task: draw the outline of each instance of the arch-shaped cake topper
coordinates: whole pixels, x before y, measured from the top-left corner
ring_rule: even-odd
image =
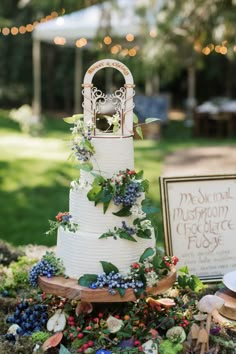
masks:
[[[97,115],[101,113],[102,107],[109,103],[114,109],[116,117],[118,114],[120,121],[120,128],[115,136],[128,136],[133,135],[133,111],[134,105],[133,101],[134,91],[134,84],[132,75],[129,69],[122,63],[116,60],[110,59],[103,59],[90,66],[84,77],[83,87],[84,103],[83,101],[84,116],[84,120],[87,124],[91,122],[94,126],[94,136],[100,136],[98,135],[107,136],[103,132],[99,131],[96,126]],[[92,81],[95,74],[100,70],[106,68],[113,68],[119,71],[123,75],[125,82],[124,87],[122,87],[111,94],[106,94],[94,87]]]

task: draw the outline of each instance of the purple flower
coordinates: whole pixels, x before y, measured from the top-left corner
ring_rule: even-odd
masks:
[[[220,326],[216,326],[212,328],[211,327],[210,334],[214,335],[218,335],[221,330],[221,327]]]
[[[120,348],[122,349],[129,348],[127,347],[132,348],[134,347],[134,341],[131,337],[130,339],[124,340],[123,339],[120,343]]]

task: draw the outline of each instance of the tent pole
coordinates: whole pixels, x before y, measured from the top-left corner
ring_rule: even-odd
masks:
[[[33,54],[32,52],[33,58],[33,86],[34,90],[33,97],[33,116],[39,121],[40,121],[41,109],[41,66],[40,59],[41,61],[40,44],[40,40],[34,39],[33,40]]]
[[[75,52],[75,70],[74,97],[74,113],[81,113],[82,110],[81,105],[81,101],[82,77],[82,73],[83,67],[82,69],[83,62],[82,53],[82,49],[76,47]]]

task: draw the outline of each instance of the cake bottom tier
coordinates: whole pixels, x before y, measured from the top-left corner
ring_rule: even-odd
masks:
[[[131,264],[138,261],[141,255],[142,255],[146,248],[150,247],[155,248],[155,237],[153,231],[151,239],[144,239],[136,237],[137,242],[134,242],[123,239],[118,239],[116,240],[112,238],[103,239],[99,239],[99,234],[93,233],[77,232],[75,233],[67,231],[60,227],[58,230],[56,255],[62,260],[65,268],[65,275],[71,278],[78,278],[85,274],[99,274],[103,272],[102,266],[100,262],[103,261],[110,262],[118,268],[121,273],[127,273]]]

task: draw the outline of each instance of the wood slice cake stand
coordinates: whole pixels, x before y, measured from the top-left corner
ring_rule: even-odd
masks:
[[[91,289],[87,287],[80,286],[78,283],[78,280],[59,276],[48,278],[44,276],[40,276],[38,280],[39,285],[42,290],[47,293],[58,296],[64,297],[70,299],[77,299],[82,301],[91,302],[121,302],[136,301],[137,299],[134,292],[131,288],[127,289],[123,297],[122,298],[118,292],[114,295],[109,294],[107,288],[95,289]],[[156,287],[150,288],[146,288],[146,296],[155,295],[159,295],[165,292],[173,286],[176,280],[176,271],[174,268],[166,277],[161,279]]]

